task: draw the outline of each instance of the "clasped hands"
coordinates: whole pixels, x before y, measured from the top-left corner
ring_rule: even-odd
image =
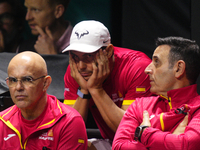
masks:
[[[184,133],[185,129],[188,124],[188,114],[187,114],[182,121],[173,132],[172,134],[174,134],[178,135]],[[149,120],[149,115],[148,111],[145,110],[143,113],[143,122],[140,124],[143,125],[151,127],[150,118]]]

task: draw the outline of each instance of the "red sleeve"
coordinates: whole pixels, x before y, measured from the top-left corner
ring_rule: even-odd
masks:
[[[186,128],[184,133],[179,135],[172,134],[169,132],[163,132],[160,130],[153,128],[149,128],[145,129],[142,135],[141,141],[146,147],[150,148],[155,149],[155,146],[158,149],[166,150],[170,149],[177,150],[190,150],[199,149],[200,147],[200,141],[199,143],[200,135],[200,110],[199,110],[193,115],[191,120]],[[191,117],[190,115],[189,118]]]
[[[113,141],[112,150],[147,150],[145,146],[141,143],[134,140],[134,135],[136,127],[140,125],[140,124],[138,120],[140,120],[141,122],[142,116],[138,114],[142,114],[142,109],[140,112],[134,108],[137,108],[137,101],[133,103],[129,106],[129,107],[124,115],[118,128]],[[139,118],[141,119],[138,119]]]
[[[63,128],[62,133],[60,136],[59,143],[57,149],[60,150],[67,150],[65,149],[73,150],[71,149],[78,150],[87,150],[87,135],[85,125],[81,116],[80,116],[73,118],[71,121],[65,124],[64,124]]]
[[[127,88],[127,92],[125,96],[124,100],[132,100],[139,97],[145,97],[153,95],[150,92],[150,85],[149,76],[144,72],[147,66],[150,64],[151,60],[148,58],[141,58],[140,56],[140,58],[133,60],[130,59],[128,63],[129,67],[128,66],[125,80],[126,85],[125,87]]]
[[[179,135],[172,134],[171,132],[164,132],[159,129],[150,127],[145,129],[142,135],[141,139],[141,143],[139,142],[134,141],[134,133],[137,126],[139,126],[142,121],[142,115],[143,109],[141,109],[141,105],[137,105],[137,101],[133,103],[132,103],[126,112],[118,128],[113,142],[113,150],[117,150],[138,149],[144,149],[148,148],[149,150],[153,149],[154,150],[161,150],[159,149],[166,150],[172,149],[175,150],[188,150],[199,149],[200,145],[199,138],[200,140],[200,110],[196,111],[191,117],[189,114],[189,123],[187,127],[186,128],[184,133]],[[141,103],[142,99],[139,99],[140,103]]]
[[[72,76],[71,78],[70,71],[70,65],[68,65],[68,67],[64,77],[65,86],[64,95],[64,99],[67,100],[76,100],[78,96],[77,94],[77,90],[79,86],[76,82]]]

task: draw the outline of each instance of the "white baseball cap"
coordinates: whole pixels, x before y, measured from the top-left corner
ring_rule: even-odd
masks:
[[[81,52],[86,53],[91,53],[96,51],[102,47],[103,46],[107,46],[110,44],[111,40],[110,34],[107,28],[101,23],[97,21],[91,20],[87,20],[89,21],[82,21],[75,25],[72,31],[72,33],[70,39],[70,45],[63,50],[62,52],[64,52],[72,50]]]

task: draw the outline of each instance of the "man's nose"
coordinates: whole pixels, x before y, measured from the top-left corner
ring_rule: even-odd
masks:
[[[21,80],[18,80],[16,83],[16,89],[19,90],[24,88],[24,86]]]
[[[33,18],[30,10],[27,10],[27,12],[25,18],[27,21],[32,19]]]
[[[151,67],[152,63],[151,63],[146,67],[144,72],[147,74],[151,74],[152,72],[152,68]]]
[[[86,63],[81,60],[80,60],[78,64],[79,69],[85,69],[87,67]]]

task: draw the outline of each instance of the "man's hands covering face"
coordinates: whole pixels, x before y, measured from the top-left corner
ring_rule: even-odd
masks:
[[[92,88],[98,89],[103,87],[102,86],[103,83],[109,75],[110,74],[109,61],[108,59],[106,50],[104,50],[100,49],[96,56],[96,62],[94,62],[92,63],[93,67],[93,73],[91,77],[90,77],[88,81],[87,86],[89,89]]]
[[[96,58],[92,63],[93,72],[91,76],[89,78],[87,82],[81,75],[78,70],[78,66],[75,62],[70,53],[70,59],[69,64],[70,62],[71,76],[74,78],[81,88],[81,89],[85,89],[83,90],[87,91],[90,89],[98,89],[102,88],[102,85],[103,83],[106,79],[109,76],[110,72],[109,62],[106,50],[104,50],[100,49],[96,54]],[[80,63],[79,61],[78,63]],[[82,63],[84,63],[83,61]]]

